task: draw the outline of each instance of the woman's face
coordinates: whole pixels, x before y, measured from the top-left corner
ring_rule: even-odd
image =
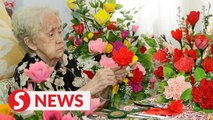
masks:
[[[43,23],[41,31],[38,33],[37,38],[35,41],[36,49],[36,54],[43,59],[50,60],[56,60],[61,58],[64,54],[64,48],[65,44],[63,40],[61,32],[62,32],[62,29],[60,20],[53,14],[49,14],[43,18]]]

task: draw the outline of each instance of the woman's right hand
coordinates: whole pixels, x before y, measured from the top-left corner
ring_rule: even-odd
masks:
[[[98,70],[92,80],[91,80],[84,86],[80,89],[78,90],[90,91],[91,95],[94,95],[99,92],[106,88],[106,87],[111,85],[113,86],[117,83],[114,72],[110,69],[106,68],[107,69],[102,69]]]

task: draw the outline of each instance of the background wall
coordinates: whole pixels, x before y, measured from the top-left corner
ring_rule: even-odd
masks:
[[[211,2],[213,7],[213,0],[117,0],[117,3],[123,4],[123,8],[128,10],[134,7],[141,8],[138,14],[134,15],[135,22],[140,26],[139,31],[141,33],[147,33],[157,35],[157,36],[164,33],[167,37],[167,38],[171,39],[170,31],[177,28],[179,24],[175,21],[179,18],[177,17],[178,9],[176,8],[180,7],[181,9],[181,16],[185,16],[192,10],[202,10],[202,6],[208,4],[206,3]],[[16,9],[18,9],[25,6],[39,5],[45,5],[58,9],[63,22],[69,23],[70,17],[69,10],[66,6],[66,0],[15,0],[17,1],[17,5]],[[202,24],[200,21],[197,26],[196,30],[200,30],[202,28]],[[213,13],[213,9],[212,7],[211,10],[212,14]],[[85,0],[88,1],[88,2],[93,0]],[[116,15],[117,18],[120,15]],[[201,12],[201,16],[202,18],[202,14]]]

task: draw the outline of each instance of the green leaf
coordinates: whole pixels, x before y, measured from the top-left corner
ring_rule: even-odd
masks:
[[[134,18],[132,17],[134,16],[130,15],[126,17],[126,20],[132,20]]]
[[[67,26],[69,24],[65,23],[64,23],[62,27],[63,31]]]
[[[182,93],[180,99],[181,97],[181,100],[185,101],[192,100],[192,96],[191,91],[192,93],[192,88],[189,88]]]
[[[80,13],[75,11],[76,12],[73,12],[71,13],[74,18],[79,19],[80,19],[81,15]]]
[[[206,34],[204,35],[211,40],[213,43],[213,36]]]
[[[198,104],[194,104],[194,107],[193,108],[195,112],[201,111],[202,110]]]
[[[202,68],[198,67],[195,69],[194,76],[194,77],[196,81],[200,81],[204,78],[206,78],[206,76],[207,76],[205,72]]]
[[[209,113],[213,113],[213,110],[211,109],[205,109],[201,111],[204,111],[202,112]]]
[[[79,24],[79,23],[78,19],[73,19],[70,21],[74,24]]]
[[[174,74],[175,76],[175,73],[173,69],[171,67],[167,66],[163,66],[163,73],[165,78],[171,78]]]
[[[108,42],[115,42],[117,38],[117,37],[114,33],[110,31],[108,35]]]
[[[151,47],[154,48],[158,47],[157,46],[155,39],[149,38],[145,38],[145,42]]]
[[[122,8],[124,6],[120,4],[116,4],[116,8],[114,9],[118,10]]]
[[[156,48],[150,48],[147,50],[147,54],[153,55],[156,51]]]
[[[196,49],[196,53],[198,58],[201,57],[201,53],[199,49]]]
[[[129,22],[125,25],[127,25],[127,27],[132,23]]]
[[[202,111],[206,113],[213,113],[213,110],[211,109],[202,109],[198,104],[194,104],[194,108],[193,106],[195,112]]]
[[[152,64],[152,56],[148,54],[139,54],[138,56],[139,60],[138,60],[146,69],[150,69],[150,68]]]
[[[119,23],[123,23],[125,21],[123,19],[119,18],[118,17],[116,21]]]
[[[158,96],[157,99],[157,103],[165,103],[169,101],[165,98],[165,97],[161,95],[162,96]]]
[[[116,0],[108,0],[108,3],[112,3],[115,4],[116,2]]]
[[[38,116],[34,115],[25,119],[23,120],[38,120]]]
[[[132,46],[128,49],[132,51],[133,51],[134,55],[137,51],[139,49],[137,48],[133,46]]]
[[[89,2],[89,3],[92,8],[96,8],[95,4],[93,2]]]

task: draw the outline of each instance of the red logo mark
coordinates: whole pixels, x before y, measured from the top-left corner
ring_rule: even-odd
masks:
[[[21,112],[24,111],[29,107],[30,103],[30,98],[29,94],[25,91],[21,90],[16,90],[12,92],[9,96],[8,101],[9,105],[11,108],[12,109],[17,112]]]

